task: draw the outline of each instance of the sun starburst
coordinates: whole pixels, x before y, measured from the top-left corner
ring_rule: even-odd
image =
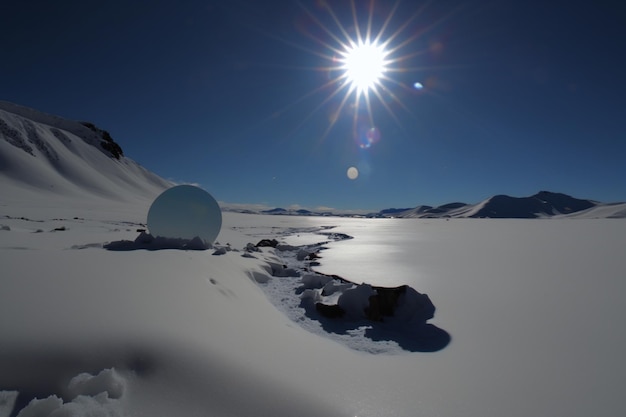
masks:
[[[365,1],[350,0],[342,5],[350,4],[350,11],[340,9],[335,2],[316,0],[314,12],[301,2],[298,3],[308,22],[300,32],[315,43],[312,47],[292,39],[279,39],[285,43],[305,51],[323,60],[319,65],[310,69],[328,75],[325,82],[274,114],[279,115],[301,102],[321,93],[325,96],[308,114],[296,129],[302,126],[323,108],[329,108],[328,125],[321,138],[325,138],[346,113],[352,114],[353,136],[361,148],[369,148],[382,137],[375,120],[381,109],[401,126],[400,120],[396,114],[399,109],[413,115],[404,98],[429,92],[428,88],[417,79],[408,79],[407,73],[415,73],[428,67],[415,65],[414,59],[430,51],[431,47],[422,40],[424,34],[448,18],[446,17],[426,25],[414,24],[429,2],[407,14],[411,7],[401,10],[399,0],[386,13],[378,10],[375,0]],[[345,19],[350,14],[351,19]]]
[[[393,77],[393,74],[412,70],[403,65],[412,58],[424,52],[424,50],[416,50],[414,41],[420,34],[414,32],[408,36],[402,36],[412,22],[420,13],[420,9],[399,24],[396,30],[389,30],[400,6],[398,1],[382,21],[374,22],[375,0],[370,0],[367,4],[367,8],[358,10],[356,0],[350,0],[352,20],[342,21],[328,2],[323,1],[318,3],[329,19],[320,18],[301,3],[300,6],[321,32],[322,36],[308,32],[304,33],[321,46],[322,50],[306,49],[310,52],[325,59],[329,64],[320,68],[332,75],[329,81],[311,94],[321,90],[330,90],[330,94],[314,110],[311,115],[333,100],[339,100],[323,136],[327,136],[347,108],[352,109],[353,135],[361,148],[369,148],[380,136],[375,120],[373,106],[374,100],[385,109],[388,114],[399,123],[390,102],[410,113],[409,109],[397,95],[398,88],[415,93],[415,89],[404,84]],[[410,52],[402,53],[403,49]],[[359,6],[366,4],[358,2]]]

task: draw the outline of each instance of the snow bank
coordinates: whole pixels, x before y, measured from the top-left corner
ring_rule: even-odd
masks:
[[[45,398],[34,398],[18,412],[17,417],[70,417],[77,416],[110,417],[126,415],[119,400],[123,396],[125,382],[113,369],[104,369],[98,375],[94,376],[87,373],[83,373],[73,378],[69,383],[67,390],[71,400],[67,401],[56,395],[51,395]]]
[[[82,395],[94,396],[105,392],[109,398],[120,398],[123,394],[125,386],[125,382],[120,375],[116,373],[114,369],[104,369],[98,374],[94,376],[87,373],[82,373],[75,377],[69,382],[68,391],[71,397],[75,397]]]

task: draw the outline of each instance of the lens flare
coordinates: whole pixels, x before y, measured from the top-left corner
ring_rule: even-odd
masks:
[[[368,149],[380,141],[381,135],[380,130],[375,127],[366,127],[370,124],[359,124],[355,132],[355,141],[360,149]]]
[[[359,172],[357,168],[352,166],[353,167],[349,167],[347,171],[347,177],[351,180],[355,180],[358,178],[359,174]]]

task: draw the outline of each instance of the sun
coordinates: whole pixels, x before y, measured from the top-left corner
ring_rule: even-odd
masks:
[[[358,40],[358,43],[353,43],[342,53],[343,58],[339,60],[342,64],[340,68],[345,70],[344,76],[350,85],[350,91],[356,90],[357,94],[366,93],[380,85],[383,76],[387,69],[386,52],[383,46],[369,41]]]
[[[313,44],[303,44],[271,35],[284,43],[307,52],[321,59],[318,65],[311,67],[285,67],[314,71],[323,76],[321,84],[283,108],[273,113],[273,118],[284,113],[294,106],[319,94],[324,96],[320,103],[314,107],[293,131],[300,128],[322,109],[326,109],[329,123],[324,132],[318,136],[322,142],[344,115],[352,117],[352,136],[360,148],[369,149],[380,139],[381,133],[377,121],[379,113],[387,113],[400,127],[401,123],[395,112],[402,110],[414,117],[409,99],[417,97],[415,92],[428,93],[421,81],[412,78],[414,73],[427,69],[417,58],[432,51],[423,35],[444,21],[446,17],[435,22],[421,27],[416,21],[427,6],[410,7],[412,13],[405,15],[406,7],[400,8],[401,0],[397,0],[388,10],[388,14],[377,12],[376,0],[348,0],[349,10],[342,6],[337,13],[327,0],[315,0],[316,11],[323,11],[320,15],[312,11],[302,2],[298,2],[305,18],[299,29]]]

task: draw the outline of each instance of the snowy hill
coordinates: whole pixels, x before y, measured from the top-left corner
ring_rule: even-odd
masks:
[[[510,218],[531,218],[546,217],[563,214],[569,214],[588,209],[597,205],[599,203],[588,200],[577,199],[564,194],[542,191],[532,196],[519,198],[502,195],[495,196],[488,199],[477,205],[474,209],[470,211],[469,217]]]
[[[418,218],[461,217],[465,217],[466,212],[471,209],[472,206],[464,203],[457,202],[446,204],[436,207],[422,205],[404,212],[397,213],[392,217],[405,218]]]
[[[121,147],[113,140],[108,132],[98,128],[92,123],[67,120],[8,102],[0,101],[0,181],[2,185],[2,203],[6,202],[9,197],[28,201],[35,195],[39,197],[46,194],[63,195],[70,199],[74,198],[126,202],[130,200],[150,200],[172,184],[123,155]]]

